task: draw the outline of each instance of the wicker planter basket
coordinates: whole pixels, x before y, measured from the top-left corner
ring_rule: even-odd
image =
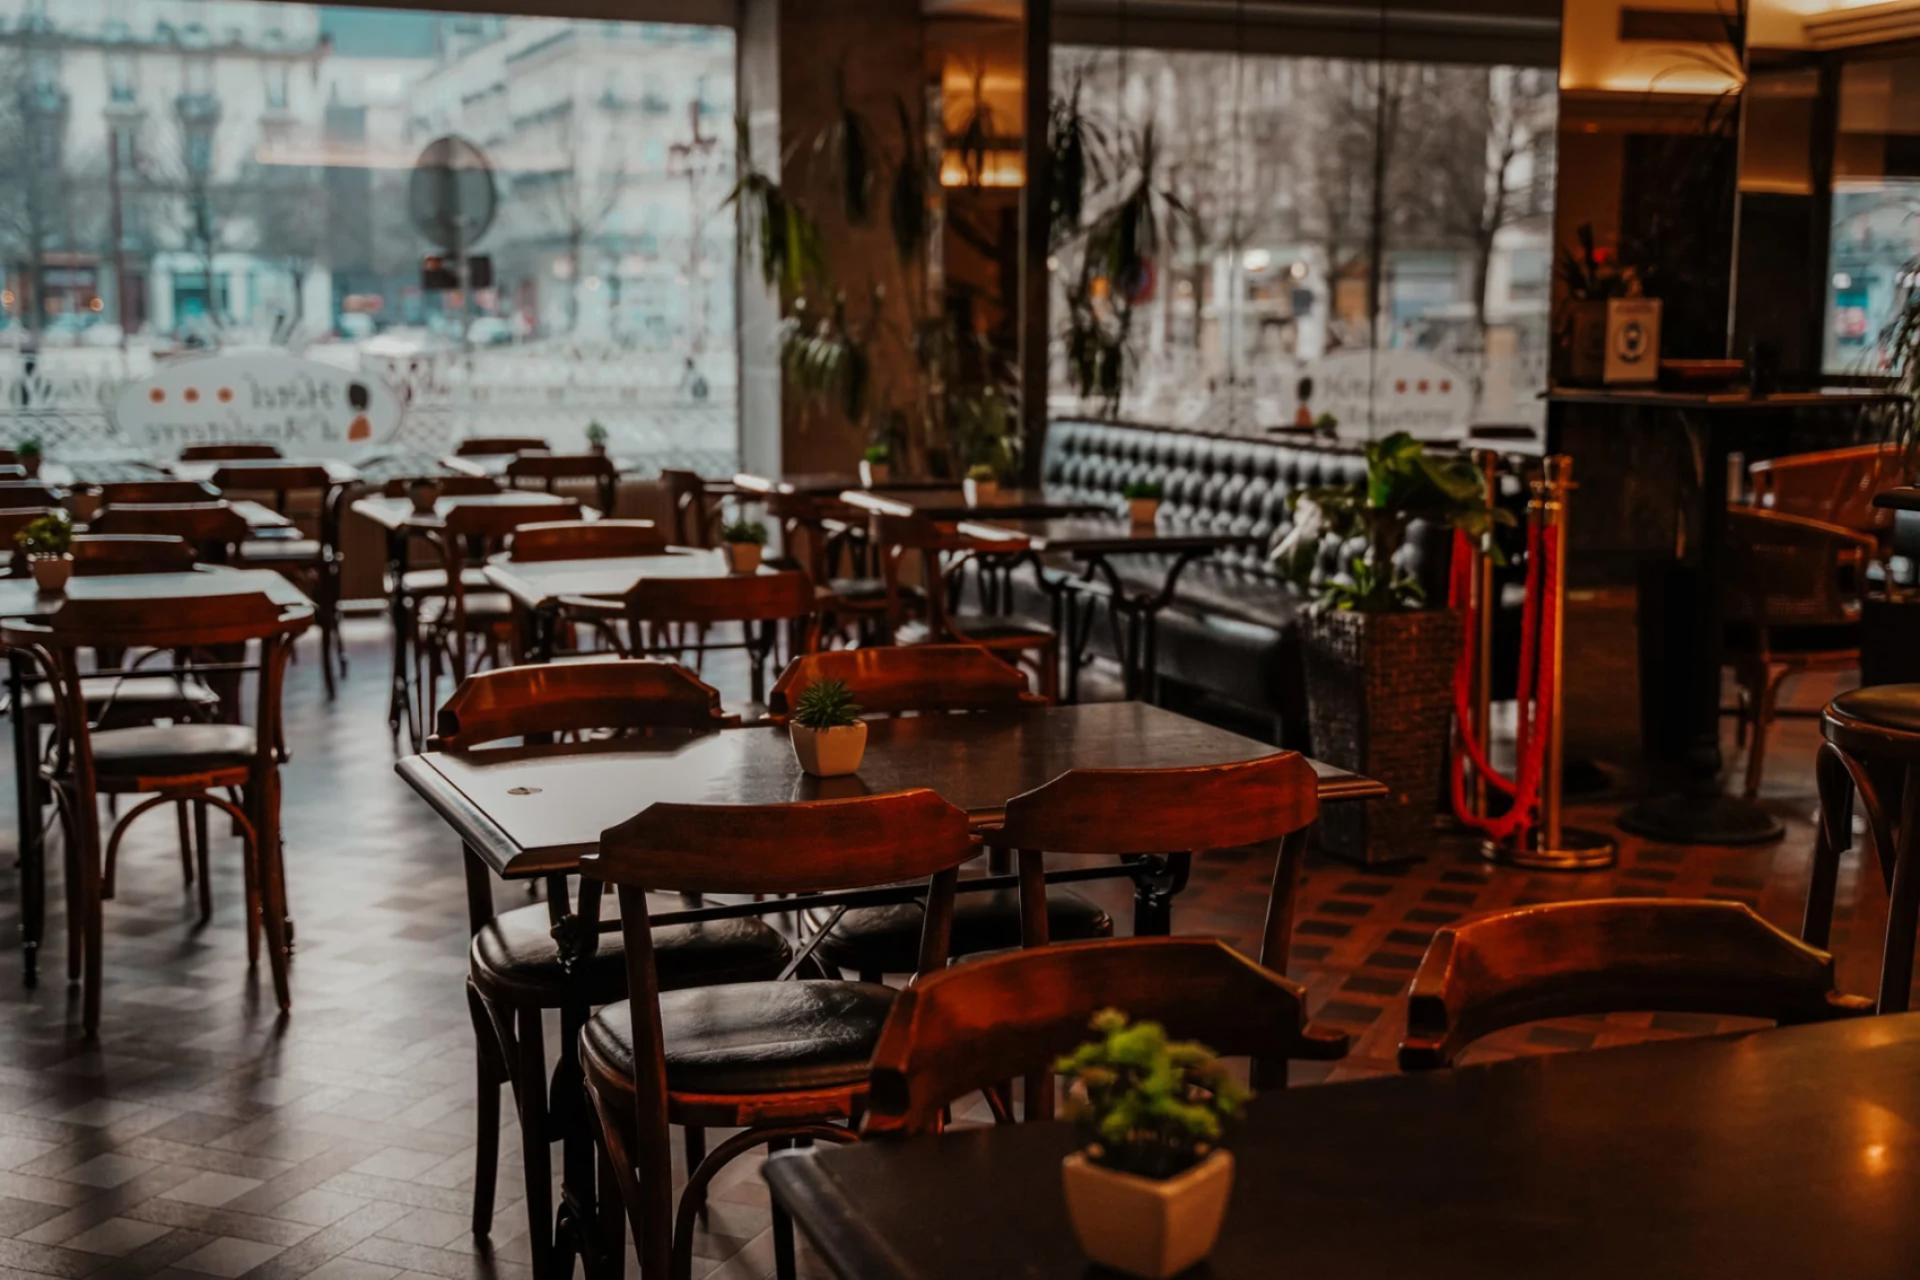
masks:
[[[1378,780],[1390,790],[1387,797],[1358,804],[1328,806],[1320,817],[1325,851],[1351,861],[1377,865],[1423,856],[1430,851],[1452,707],[1452,678],[1462,636],[1460,615],[1450,610],[1418,610],[1393,613],[1323,612],[1310,616],[1304,629],[1305,674],[1314,757]]]

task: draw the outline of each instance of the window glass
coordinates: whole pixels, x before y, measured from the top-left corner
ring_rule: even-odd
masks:
[[[1889,371],[1883,332],[1920,289],[1920,57],[1852,61],[1842,66],[1832,195],[1826,320],[1823,344],[1823,368],[1830,374],[1875,375]]]
[[[732,183],[733,33],[725,28],[228,0],[97,0],[28,8],[0,32],[0,267],[0,445],[35,436],[58,458],[169,457],[196,439],[275,439],[292,454],[437,453],[465,434],[542,435],[562,450],[585,449],[590,422],[605,427],[613,453],[647,463],[731,470],[737,453],[734,220],[721,206]],[[454,244],[409,204],[417,161],[429,144],[450,135],[474,147],[491,177],[495,209],[486,227]],[[469,213],[485,182],[471,176],[450,184]],[[193,369],[210,370],[214,395],[184,395]]]

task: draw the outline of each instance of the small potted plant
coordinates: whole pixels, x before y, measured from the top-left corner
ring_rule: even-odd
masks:
[[[860,476],[863,486],[871,488],[885,483],[890,479],[891,447],[884,443],[878,443],[868,447],[865,451],[860,466]]]
[[[605,456],[608,437],[608,431],[597,419],[589,422],[585,430],[585,434],[591,453],[597,456]]]
[[[1136,526],[1150,526],[1155,524],[1163,494],[1163,487],[1158,481],[1132,482],[1123,487],[1123,495],[1128,503],[1130,522]]]
[[[70,517],[64,511],[55,511],[34,520],[22,528],[16,535],[16,543],[28,558],[32,574],[40,590],[49,594],[62,592],[71,575],[73,567],[71,552],[73,534]]]
[[[986,464],[976,464],[968,470],[963,485],[965,500],[969,506],[989,505],[997,499],[999,488],[998,478],[994,468]]]
[[[856,773],[863,756],[869,730],[845,682],[825,679],[804,689],[796,700],[789,724],[790,737],[795,755],[805,773],[821,777],[837,777]]]
[[[30,437],[19,442],[15,451],[18,461],[28,478],[37,478],[40,472],[43,456],[43,445],[39,439]]]
[[[1063,1162],[1064,1192],[1072,1225],[1083,1250],[1095,1263],[1127,1274],[1157,1280],[1179,1274],[1208,1256],[1217,1238],[1232,1188],[1234,1165],[1231,1155],[1219,1145],[1226,1123],[1239,1116],[1248,1094],[1204,1045],[1169,1041],[1160,1025],[1149,1022],[1130,1024],[1125,1013],[1109,1008],[1096,1014],[1090,1026],[1099,1036],[1057,1062],[1056,1070],[1071,1083],[1069,1118],[1077,1121],[1086,1142]]]
[[[431,515],[435,513],[441,492],[441,486],[438,480],[432,477],[416,477],[408,482],[407,493],[413,512],[422,515]]]
[[[765,527],[758,522],[747,520],[737,520],[726,523],[721,533],[725,554],[732,572],[742,574],[754,573],[759,569],[768,535]]]

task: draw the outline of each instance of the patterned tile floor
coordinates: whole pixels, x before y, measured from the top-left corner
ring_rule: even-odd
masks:
[[[241,883],[234,842],[221,841],[215,855],[215,922],[197,930],[164,817],[144,826],[124,851],[119,896],[109,905],[104,1036],[92,1046],[76,1038],[77,1002],[57,974],[64,930],[54,889],[52,980],[25,991],[11,951],[0,961],[0,1280],[24,1276],[308,1277],[331,1280],[527,1275],[516,1149],[509,1120],[494,1238],[477,1246],[467,1228],[473,1118],[471,1033],[461,993],[466,933],[458,853],[435,818],[396,778],[382,714],[385,667],[381,626],[365,620],[348,626],[353,669],[338,705],[325,704],[309,646],[287,695],[295,760],[286,771],[289,872],[299,937],[293,1018],[277,1027],[265,975],[247,972],[240,923]],[[1306,885],[1291,973],[1309,986],[1318,1017],[1356,1033],[1354,1056],[1323,1074],[1338,1078],[1390,1069],[1404,985],[1434,927],[1474,912],[1525,901],[1615,893],[1736,896],[1788,926],[1797,919],[1810,837],[1812,725],[1803,720],[1782,727],[1767,802],[1789,825],[1787,839],[1761,849],[1684,851],[1628,841],[1618,870],[1581,877],[1538,876],[1485,866],[1461,840],[1437,837],[1431,858],[1388,874],[1315,863]],[[696,1247],[696,1274],[731,1280],[771,1273],[766,1195],[753,1162],[739,1162],[716,1188],[712,1218]],[[1176,927],[1250,944],[1263,912],[1265,867],[1229,854],[1202,862],[1176,912]],[[1489,1053],[1563,1050],[1718,1028],[1716,1020],[1662,1015],[1542,1026],[1489,1043]],[[1870,989],[1882,906],[1876,877],[1859,877],[1851,859],[1843,885],[1842,976],[1856,989]],[[17,882],[8,857],[0,863],[0,937],[14,938]],[[1591,804],[1574,815],[1603,826],[1613,805]],[[1812,686],[1792,695],[1803,705],[1821,696]],[[1116,910],[1125,892],[1106,885]]]

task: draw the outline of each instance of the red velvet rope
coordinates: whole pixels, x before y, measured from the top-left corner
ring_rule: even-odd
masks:
[[[1521,627],[1521,650],[1517,684],[1517,752],[1520,766],[1517,779],[1507,778],[1492,767],[1483,742],[1476,741],[1471,731],[1472,639],[1478,632],[1478,611],[1471,591],[1478,553],[1466,534],[1456,531],[1450,578],[1450,604],[1463,612],[1465,640],[1455,669],[1454,692],[1457,750],[1449,768],[1450,800],[1457,820],[1497,840],[1506,840],[1527,831],[1537,819],[1547,734],[1544,700],[1554,678],[1547,655],[1554,653],[1554,610],[1544,607],[1558,583],[1557,543],[1536,519],[1528,523],[1526,595]],[[1481,818],[1470,811],[1465,792],[1465,767],[1470,764],[1492,789],[1514,800],[1498,818]]]

